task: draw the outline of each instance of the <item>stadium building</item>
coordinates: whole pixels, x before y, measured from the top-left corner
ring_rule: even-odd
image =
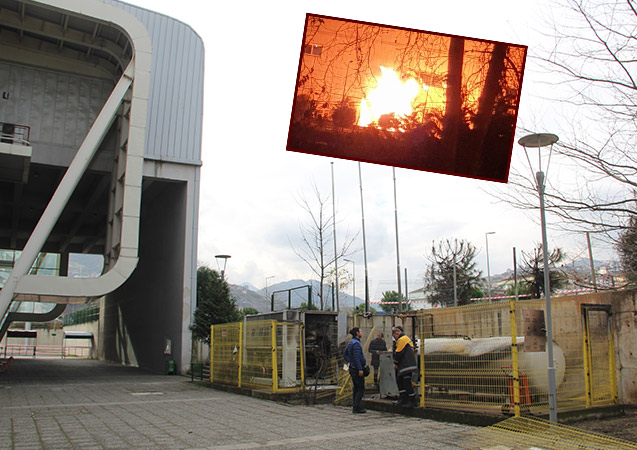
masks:
[[[0,0],[0,249],[15,256],[11,261],[3,260],[0,296],[0,339],[14,321],[49,321],[63,313],[67,305],[100,302],[98,358],[163,372],[167,358],[176,362],[179,373],[188,370],[191,356],[191,335],[189,330],[195,306],[199,183],[201,156],[204,51],[202,40],[191,28],[175,19],[115,0]],[[103,260],[102,273],[92,277],[69,277],[69,262],[79,255],[95,255]],[[57,263],[53,274],[37,270],[44,256],[54,255]]]

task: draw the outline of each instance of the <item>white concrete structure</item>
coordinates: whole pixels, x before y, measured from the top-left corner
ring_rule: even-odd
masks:
[[[19,302],[82,303],[100,298],[103,306],[100,321],[99,357],[162,372],[166,359],[175,359],[179,371],[187,371],[191,352],[190,326],[195,304],[197,227],[203,98],[203,45],[200,38],[186,25],[168,17],[114,0],[0,0],[0,126],[0,249],[22,250],[0,293],[0,337],[17,314]],[[69,255],[75,253],[99,254],[105,257],[103,275],[93,278],[68,278]],[[42,252],[61,254],[58,277],[43,276],[32,270]]]

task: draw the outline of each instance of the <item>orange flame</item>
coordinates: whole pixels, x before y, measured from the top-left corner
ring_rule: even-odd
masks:
[[[392,113],[397,117],[406,117],[412,113],[412,103],[420,91],[420,87],[417,81],[411,78],[403,83],[397,73],[393,69],[380,66],[381,75],[378,79],[377,86],[368,93],[367,97],[362,99],[360,105],[359,126],[367,126],[372,123],[377,122],[382,115]]]

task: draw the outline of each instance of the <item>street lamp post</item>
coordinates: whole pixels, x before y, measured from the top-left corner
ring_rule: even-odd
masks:
[[[361,200],[361,208],[362,226],[363,248],[364,262],[365,284],[365,313],[369,313],[369,280],[368,275],[367,252],[366,242],[364,213],[363,194],[362,178],[361,169],[361,165],[358,161],[359,180]]]
[[[495,232],[487,232],[486,234],[485,232],[486,248],[487,269],[488,275],[488,296],[490,299],[491,295],[491,291],[490,270],[489,254],[488,239],[488,235],[493,234],[495,234]]]
[[[457,266],[456,262],[457,252],[457,239],[454,239],[454,243],[453,264],[453,282],[454,302],[454,306],[458,306],[457,287]]]
[[[220,269],[220,272],[222,280],[226,279],[225,278],[225,273],[227,262],[227,260],[232,257],[229,255],[220,254],[215,256],[217,263],[218,269],[220,265],[220,260],[224,261],[223,262],[223,269]]]
[[[541,133],[524,136],[517,142],[524,148],[527,159],[532,171],[532,166],[526,148],[538,148],[538,170],[535,175],[536,185],[538,193],[540,204],[543,261],[544,271],[544,291],[546,307],[546,327],[547,331],[548,375],[549,405],[549,419],[553,422],[557,422],[557,411],[556,384],[553,349],[553,337],[551,307],[550,296],[550,280],[546,226],[544,197],[546,182],[545,174],[542,170],[541,157],[541,147],[550,146],[549,158],[545,168],[548,173],[553,144],[557,142],[559,138],[556,134]]]
[[[399,244],[398,224],[397,203],[396,178],[395,171],[395,167],[392,167],[393,178],[394,196],[395,222],[396,244],[397,271],[398,303],[399,301],[399,311],[402,312],[403,308],[402,300],[401,285],[400,261]]]
[[[336,214],[335,205],[335,199],[334,176],[334,164],[335,163],[331,162],[331,169],[332,191],[332,199],[333,215],[332,214],[333,229],[334,258],[335,281],[336,287],[336,310],[340,312],[339,297],[339,291],[338,268],[338,257],[337,248],[336,233],[335,218]]]
[[[352,278],[353,292],[353,308],[354,310],[356,306],[355,303],[356,299],[355,292],[355,262],[352,260],[351,260],[344,258],[344,261],[349,262],[351,262],[353,266]]]

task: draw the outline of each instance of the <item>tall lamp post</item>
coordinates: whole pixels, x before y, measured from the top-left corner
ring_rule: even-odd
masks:
[[[332,214],[333,229],[334,258],[335,281],[336,289],[336,310],[340,312],[339,295],[339,291],[338,266],[338,257],[337,248],[336,233],[335,218],[336,214],[335,205],[335,199],[334,176],[334,164],[335,163],[331,162],[331,170],[332,192],[332,203],[333,215]]]
[[[487,232],[486,234],[485,232],[486,248],[487,269],[488,275],[488,296],[490,299],[491,295],[491,290],[490,269],[489,254],[488,239],[488,235],[493,234],[495,234],[495,232]]]
[[[392,167],[393,178],[394,196],[395,218],[396,249],[397,267],[397,279],[398,293],[399,311],[402,312],[403,308],[402,300],[401,285],[400,261],[399,244],[398,224],[397,203],[396,177],[395,172],[395,167]]]
[[[525,136],[519,139],[518,143],[523,147],[531,170],[534,170],[528,155],[527,148],[538,148],[538,169],[535,175],[536,186],[538,193],[540,204],[543,261],[544,271],[544,291],[546,307],[546,322],[547,336],[548,370],[549,410],[549,420],[552,422],[557,422],[557,411],[556,384],[553,349],[553,337],[551,307],[550,296],[550,275],[549,270],[545,210],[544,197],[546,182],[545,174],[542,170],[541,147],[550,146],[549,156],[546,165],[546,172],[548,172],[553,146],[559,139],[557,135],[546,133],[538,133]]]
[[[344,258],[344,261],[349,262],[351,262],[353,267],[352,277],[353,293],[353,307],[355,310],[356,305],[355,304],[356,299],[355,292],[355,262],[352,260]]]
[[[363,194],[362,178],[361,169],[361,163],[358,161],[359,180],[361,200],[361,206],[362,228],[363,246],[364,262],[365,284],[365,313],[369,313],[369,280],[368,275],[367,254],[364,213]]]
[[[221,255],[216,255],[215,257],[217,261],[217,265],[220,270],[220,272],[222,280],[226,279],[225,278],[225,273],[227,262],[227,260],[232,257],[229,255],[219,254]],[[220,268],[220,260],[223,261],[223,269]]]

